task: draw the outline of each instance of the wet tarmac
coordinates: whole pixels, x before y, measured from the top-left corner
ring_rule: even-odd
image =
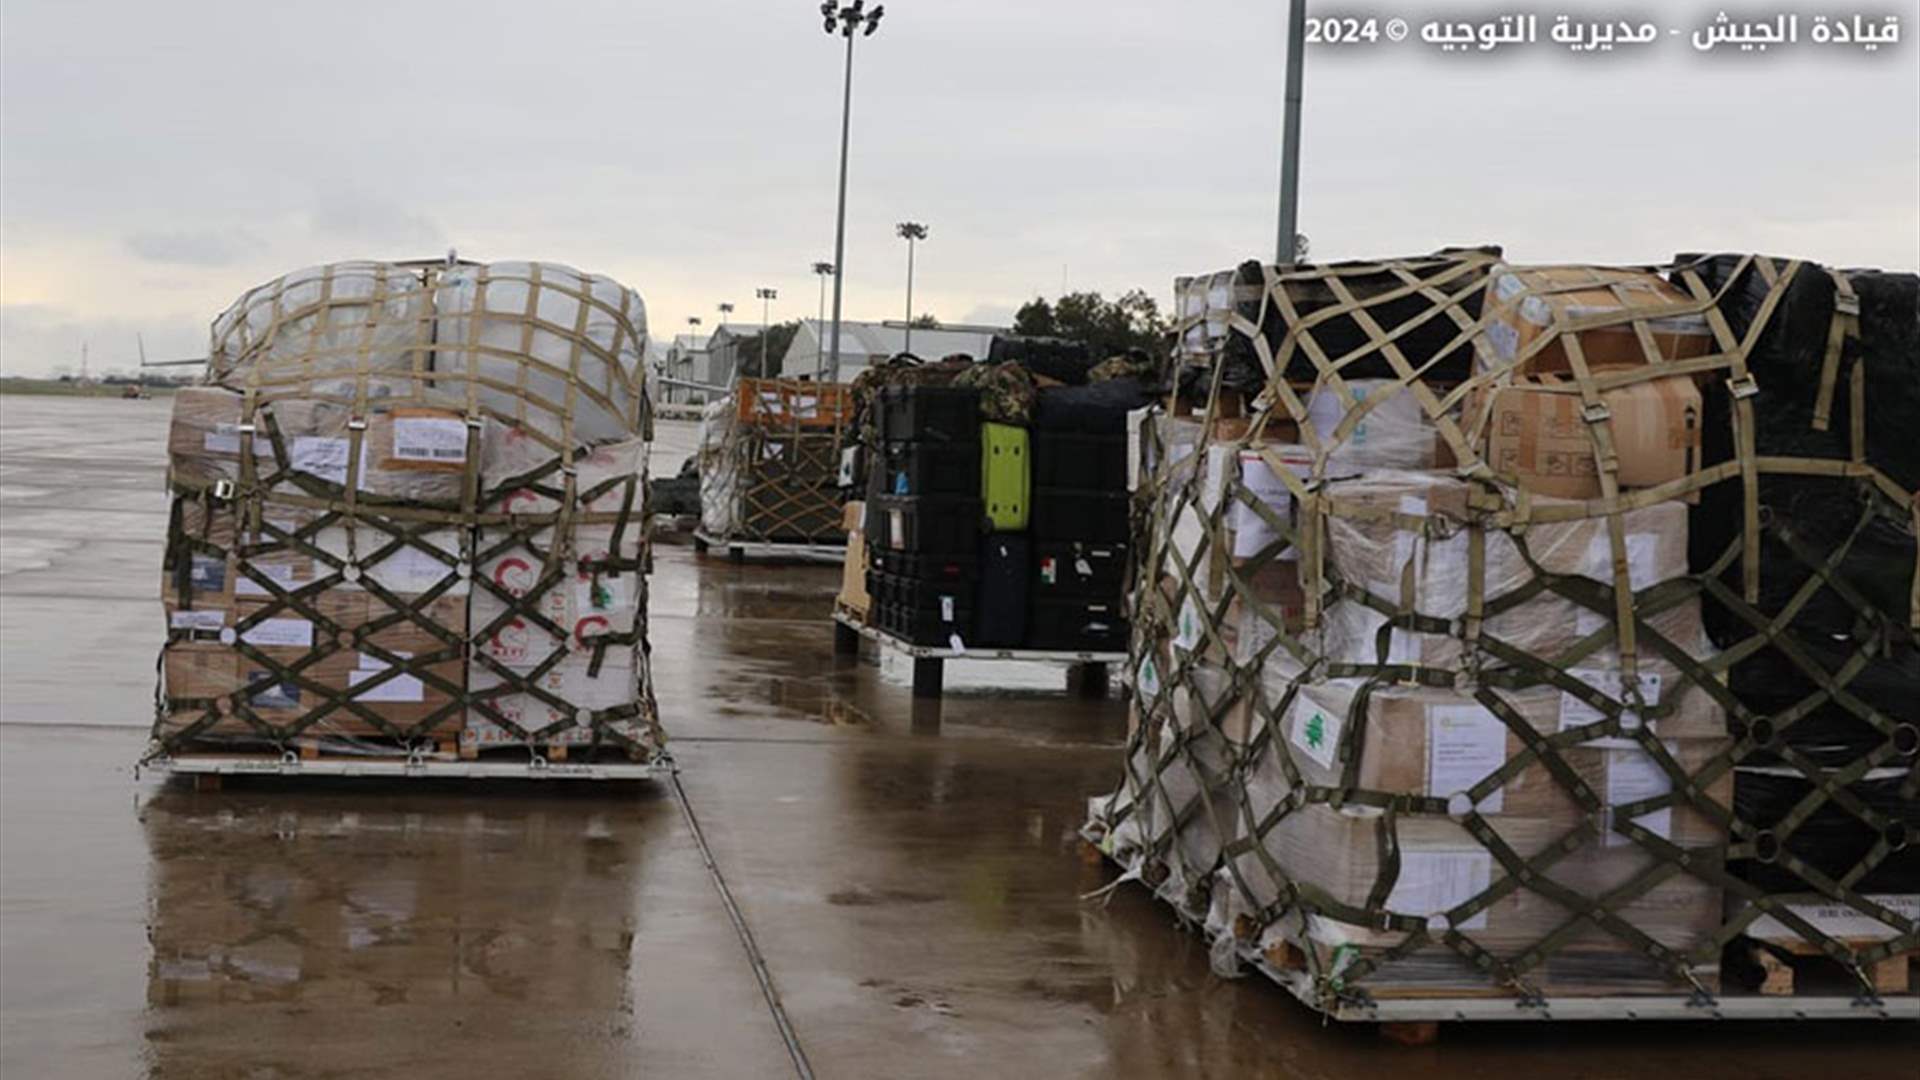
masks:
[[[793,1070],[679,807],[660,787],[244,786],[204,794],[133,775],[149,717],[160,620],[155,591],[164,515],[161,455],[168,402],[0,397],[0,1075],[7,1077],[778,1077]],[[1075,836],[1087,799],[1116,780],[1123,706],[1068,697],[1059,669],[950,666],[948,700],[916,711],[900,665],[836,665],[826,615],[838,568],[737,565],[663,545],[653,585],[654,674],[690,801],[768,961],[800,1040],[820,1076],[1463,1076],[1920,1077],[1920,1035],[1909,1026],[1651,1024],[1450,1028],[1435,1048],[1393,1047],[1366,1027],[1326,1027],[1269,983],[1211,975],[1204,946],[1131,887],[1085,902],[1110,874],[1083,858]],[[672,470],[692,447],[691,425],[663,424],[657,469]]]

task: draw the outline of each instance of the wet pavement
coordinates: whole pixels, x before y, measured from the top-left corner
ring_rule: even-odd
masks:
[[[168,402],[0,397],[0,1074],[6,1077],[791,1076],[785,1051],[679,807],[659,786],[550,790],[522,785],[253,785],[200,794],[132,773],[145,739],[160,626],[156,582],[165,509],[160,460]],[[764,952],[801,1041],[821,1077],[964,1076],[1476,1076],[1503,1071],[1564,1076],[1916,1077],[1920,1037],[1910,1026],[1512,1025],[1448,1030],[1436,1048],[1396,1048],[1365,1027],[1327,1028],[1271,984],[1213,977],[1203,945],[1132,888],[1084,902],[1110,875],[1083,858],[1075,836],[1087,799],[1115,782],[1124,707],[1066,696],[1060,669],[949,665],[949,697],[938,709],[914,708],[903,665],[836,665],[827,615],[838,568],[739,566],[666,545],[658,551],[651,626],[660,702],[691,803]],[[655,470],[671,471],[692,447],[691,425],[663,424]]]

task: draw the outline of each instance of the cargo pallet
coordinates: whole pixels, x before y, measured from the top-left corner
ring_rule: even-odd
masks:
[[[1427,1044],[1437,1039],[1439,1022],[1504,1021],[1611,1021],[1634,1020],[1705,1021],[1817,1020],[1920,1021],[1920,993],[1885,996],[1873,992],[1793,994],[1791,978],[1782,984],[1771,974],[1760,991],[1723,991],[1719,994],[1623,995],[1608,997],[1553,997],[1523,998],[1510,996],[1358,997],[1326,1006],[1307,971],[1278,963],[1251,945],[1235,944],[1237,959],[1283,988],[1308,1007],[1331,1021],[1381,1023],[1383,1036],[1398,1042]],[[1083,828],[1080,835],[1090,850],[1123,871],[1127,868],[1107,852],[1096,829]],[[1203,921],[1175,907],[1182,922],[1205,937],[1211,947],[1226,932],[1208,930]],[[1881,968],[1920,966],[1920,953],[1891,958],[1876,967],[1876,987],[1886,984]],[[1910,986],[1903,977],[1895,985]]]
[[[701,528],[693,532],[694,547],[697,553],[705,554],[711,551],[725,550],[729,558],[736,563],[748,560],[813,562],[838,565],[844,563],[846,554],[845,544],[824,544],[801,541],[771,541],[740,538],[716,538]]]
[[[862,637],[913,658],[913,696],[923,698],[940,698],[943,692],[945,662],[949,660],[1010,660],[1064,663],[1068,665],[1068,687],[1087,697],[1104,697],[1108,690],[1110,665],[1125,663],[1126,652],[1017,649],[987,647],[955,649],[949,647],[916,645],[870,625],[841,605],[834,612],[835,627],[834,648],[837,656],[857,656]]]
[[[598,759],[573,757],[595,748],[585,743],[547,742],[530,745],[429,739],[409,747],[384,739],[358,739],[350,746],[311,737],[296,737],[287,748],[278,751],[271,745],[201,745],[171,752],[158,751],[140,765],[163,773],[191,776],[204,787],[218,787],[218,777],[232,775],[487,779],[655,780],[673,774],[672,757],[660,753],[649,761],[635,761],[606,746]]]
[[[464,760],[443,755],[416,755],[405,757],[334,757],[304,758],[290,750],[276,758],[266,754],[197,754],[151,757],[140,766],[165,774],[192,777],[203,786],[217,786],[219,776],[236,775],[295,777],[317,776],[402,779],[545,780],[595,780],[618,781],[658,780],[670,777],[675,772],[671,757],[661,756],[647,762],[613,762],[553,760],[534,754],[515,760]]]

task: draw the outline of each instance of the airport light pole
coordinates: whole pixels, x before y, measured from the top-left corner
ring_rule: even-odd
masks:
[[[722,329],[725,329],[727,322],[727,316],[731,314],[735,309],[735,305],[730,302],[722,302],[717,305],[717,309],[721,317],[720,321]]]
[[[769,287],[756,288],[756,297],[763,301],[763,323],[761,335],[761,357],[759,373],[762,378],[769,378],[767,366],[769,341],[771,328],[770,319],[770,302],[777,297],[777,290]]]
[[[1290,0],[1286,62],[1283,142],[1276,263],[1284,266],[1295,263],[1301,255],[1298,249],[1298,191],[1306,0]]]
[[[865,10],[864,0],[854,0],[844,6],[837,6],[836,0],[825,0],[820,7],[826,34],[840,33],[847,40],[843,97],[843,115],[838,194],[838,204],[834,266],[834,293],[830,375],[833,381],[839,381],[844,267],[844,251],[853,50],[853,42],[857,30],[863,31],[862,36],[870,36],[876,32],[884,12],[884,5],[877,5],[870,11]]]
[[[821,261],[813,263],[812,270],[820,279],[820,299],[815,331],[816,343],[816,365],[814,378],[816,382],[821,381],[825,352],[825,297],[826,279],[835,273],[835,265],[830,262]]]
[[[914,272],[914,253],[916,241],[925,239],[928,235],[928,227],[923,224],[909,221],[900,223],[896,226],[896,234],[907,241],[909,254],[908,261],[906,300],[906,325],[903,351],[911,353],[911,337],[914,316],[912,299]]]
[[[689,339],[686,355],[686,372],[684,376],[688,381],[695,381],[695,373],[693,369],[693,354],[696,350],[698,330],[703,320],[698,316],[689,316],[686,320],[689,326]],[[690,400],[693,392],[689,388],[686,394]]]

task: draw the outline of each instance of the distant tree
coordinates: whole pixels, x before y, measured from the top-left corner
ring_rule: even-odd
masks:
[[[923,313],[912,320],[912,327],[918,329],[939,329],[941,325],[936,316],[931,313]]]
[[[1170,327],[1154,299],[1143,290],[1134,289],[1109,302],[1098,292],[1072,292],[1052,303],[1037,297],[1016,311],[1013,330],[1021,335],[1050,336],[1087,342],[1096,357],[1114,356],[1136,347],[1158,356],[1165,348],[1163,337]]]
[[[740,375],[750,377],[767,377],[778,371],[783,358],[800,328],[798,320],[775,325],[766,331],[767,342],[765,350],[767,371],[761,371],[762,344],[760,335],[739,339],[736,352]]]
[[[1056,329],[1055,315],[1052,306],[1042,297],[1038,297],[1025,304],[1016,312],[1013,327],[1014,333],[1025,336],[1052,336]]]

